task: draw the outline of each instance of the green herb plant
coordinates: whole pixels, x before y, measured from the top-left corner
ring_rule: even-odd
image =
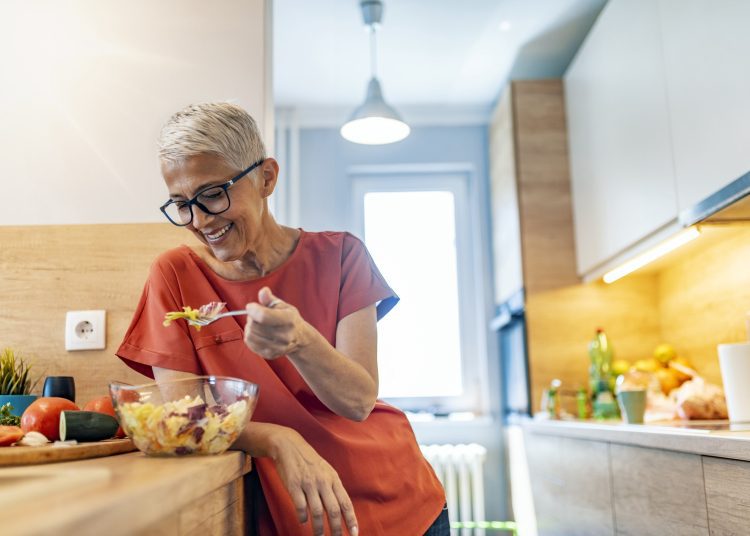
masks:
[[[36,386],[39,380],[32,381],[30,375],[31,365],[27,365],[22,357],[18,355],[10,348],[5,348],[0,355],[0,395],[28,395]]]
[[[0,426],[20,426],[21,417],[11,414],[13,407],[10,402],[8,402],[0,407]]]

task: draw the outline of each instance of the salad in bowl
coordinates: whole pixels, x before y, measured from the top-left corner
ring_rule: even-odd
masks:
[[[241,433],[252,415],[258,397],[258,385],[236,378],[216,376],[197,376],[188,378],[134,385],[116,383],[110,384],[110,393],[121,425],[138,449],[149,455],[164,456],[205,455],[222,453],[228,449]]]

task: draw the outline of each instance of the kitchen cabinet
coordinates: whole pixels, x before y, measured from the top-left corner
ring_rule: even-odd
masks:
[[[750,91],[750,70],[746,67],[750,52],[750,41],[744,37],[750,17],[750,3],[745,0],[723,0],[719,2],[707,2],[703,0],[658,0],[662,37],[668,108],[672,135],[679,211],[686,210],[735,179],[750,171],[750,107],[747,102]]]
[[[539,534],[566,534],[587,535],[614,534],[608,447],[606,443],[552,436],[546,436],[542,441],[535,437],[531,440],[526,440],[529,471]]]
[[[656,534],[667,536],[708,535],[707,511],[701,459],[699,455],[627,445],[611,444],[610,451],[613,497],[618,534]]]
[[[643,239],[676,221],[678,215],[664,69],[662,56],[658,5],[651,0],[613,0],[605,7],[564,77],[565,87],[578,271],[583,276]]]
[[[705,487],[709,524],[714,534],[726,534],[739,533],[738,528],[750,526],[750,496],[748,492],[750,488],[750,463],[745,461],[733,460],[711,457],[703,457],[703,469],[705,480]]]
[[[673,535],[747,534],[750,514],[750,432],[743,431],[688,429],[660,424],[626,425],[619,422],[529,420],[522,423],[534,506],[540,534],[582,534],[596,523],[602,524],[597,534],[639,535],[644,534]]]
[[[500,305],[523,289],[527,294],[578,283],[575,268],[565,117],[561,80],[513,81],[506,89],[494,111],[489,133],[491,193],[495,279],[495,302]]]

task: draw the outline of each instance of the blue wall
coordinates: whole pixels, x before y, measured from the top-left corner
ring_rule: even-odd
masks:
[[[383,146],[369,146],[354,144],[343,139],[337,129],[301,129],[300,136],[301,227],[312,231],[349,229],[349,206],[351,197],[346,172],[348,167],[358,165],[445,163],[470,163],[475,167],[477,176],[483,184],[482,192],[486,194],[487,182],[488,136],[486,126],[468,126],[464,127],[430,127],[414,128],[410,136],[401,142]],[[488,195],[481,195],[484,200],[488,199]]]
[[[488,165],[488,126],[415,127],[407,140],[391,145],[379,146],[358,145],[344,140],[335,128],[300,129],[300,225],[307,230],[352,230],[349,222],[351,197],[347,174],[348,167],[362,165],[437,164],[469,164],[474,168],[480,202],[481,219],[482,266],[478,275],[485,281],[485,307],[488,320],[494,313],[493,293],[491,285],[491,255]],[[414,429],[420,443],[480,443],[489,450],[485,466],[486,512],[489,520],[503,520],[509,517],[502,430],[499,418],[499,356],[493,333],[488,331],[488,374],[490,378],[491,408],[492,416],[471,423],[451,422],[416,423]]]

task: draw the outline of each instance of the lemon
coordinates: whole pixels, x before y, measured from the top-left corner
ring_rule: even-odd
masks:
[[[637,371],[644,372],[655,372],[663,367],[660,362],[654,358],[650,358],[648,359],[642,359],[638,360],[634,363],[634,367]]]
[[[669,344],[664,343],[658,345],[654,350],[653,357],[666,366],[668,362],[676,357],[676,352],[674,348]]]
[[[612,373],[615,377],[626,373],[630,368],[630,364],[628,360],[622,359],[617,359],[613,361],[611,368]]]

